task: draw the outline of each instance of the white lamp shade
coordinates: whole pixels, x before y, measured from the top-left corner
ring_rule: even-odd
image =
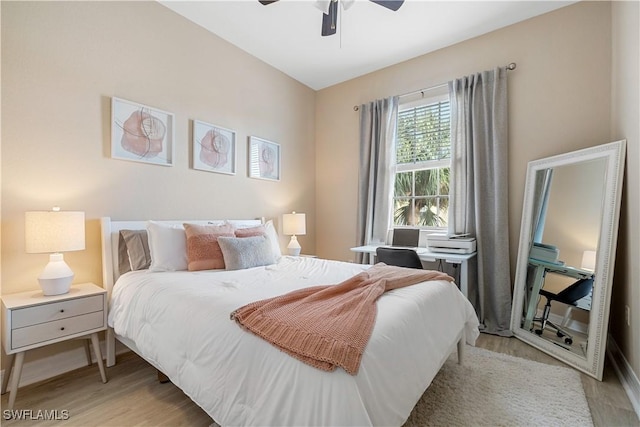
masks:
[[[37,279],[45,295],[58,295],[68,292],[75,274],[65,262],[61,252],[85,250],[85,219],[84,212],[60,211],[55,209],[51,211],[37,211],[25,213],[25,249],[27,253],[50,253],[50,260]]]
[[[596,262],[596,251],[584,251],[581,263],[581,268],[585,270],[593,271],[595,270]]]
[[[306,218],[305,214],[297,213],[293,212],[292,214],[283,214],[283,233],[286,235],[306,235]]]
[[[82,250],[85,250],[85,217],[84,212],[70,211],[34,211],[25,213],[25,249],[27,253],[51,253]]]

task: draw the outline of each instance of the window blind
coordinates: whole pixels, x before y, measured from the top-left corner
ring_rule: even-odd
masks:
[[[402,164],[449,159],[451,150],[450,139],[450,102],[446,100],[403,110],[398,113],[398,126],[396,154],[397,158],[397,164]]]

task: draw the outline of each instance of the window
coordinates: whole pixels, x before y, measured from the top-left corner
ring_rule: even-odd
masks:
[[[396,171],[394,191],[394,203],[393,222],[395,226],[446,227],[448,215],[451,147],[450,106],[448,95],[425,99],[413,103],[401,105],[399,110],[396,143]]]

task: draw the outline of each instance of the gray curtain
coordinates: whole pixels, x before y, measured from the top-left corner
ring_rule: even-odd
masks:
[[[544,229],[545,223],[553,171],[550,167],[549,169],[539,171],[536,173],[535,182],[533,207],[534,211],[532,230],[532,237],[531,241],[537,243],[542,243]]]
[[[511,290],[508,224],[508,155],[507,132],[507,85],[505,68],[496,68],[495,70],[478,73],[449,82],[449,88],[452,112],[452,149],[449,227],[449,233],[469,233],[475,236],[477,241],[477,277],[469,286],[475,286],[470,298],[478,314],[483,332],[506,336],[510,336]]]
[[[392,192],[395,169],[395,153],[394,144],[396,129],[398,105],[398,97],[392,97],[387,99],[377,100],[360,106],[360,154],[357,220],[357,245],[363,245],[385,242],[391,218],[392,200]],[[358,254],[357,262],[363,262],[363,254]]]

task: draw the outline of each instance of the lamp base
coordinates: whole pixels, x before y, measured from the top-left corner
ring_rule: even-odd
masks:
[[[70,275],[72,276],[67,277],[52,279],[43,279],[39,278],[38,281],[42,290],[45,296],[50,296],[64,294],[69,292],[72,281],[73,281],[74,275]]]
[[[287,245],[288,253],[291,256],[299,256],[301,252],[301,247],[295,235],[292,235],[291,239],[288,246]]]
[[[50,260],[38,278],[39,283],[45,296],[58,295],[68,293],[74,277],[74,273],[64,261],[62,253],[55,253],[50,255]]]

